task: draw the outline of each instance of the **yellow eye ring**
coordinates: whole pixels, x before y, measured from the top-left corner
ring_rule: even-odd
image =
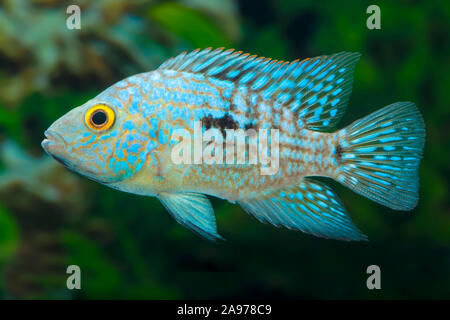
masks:
[[[85,121],[87,126],[91,129],[97,131],[104,131],[110,128],[114,124],[115,120],[115,112],[108,106],[103,104],[99,104],[90,108],[87,112],[85,116]]]

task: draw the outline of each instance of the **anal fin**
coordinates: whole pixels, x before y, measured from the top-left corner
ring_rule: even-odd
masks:
[[[165,207],[175,219],[179,223],[195,232],[204,238],[214,241],[218,239],[224,239],[218,234],[217,230],[216,221],[213,209],[209,200],[206,196],[196,193],[161,193],[157,196]]]
[[[293,186],[273,192],[260,198],[238,201],[245,211],[254,216],[261,222],[267,222],[277,226],[283,226],[295,230],[299,230],[316,236],[349,241],[352,240],[358,241],[368,239],[354,224],[351,220],[341,202],[332,189],[321,182],[306,178],[298,185]]]

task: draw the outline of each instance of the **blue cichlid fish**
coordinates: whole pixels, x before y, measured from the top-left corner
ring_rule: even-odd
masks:
[[[287,63],[231,50],[209,48],[181,54],[163,63],[157,70],[132,76],[115,84],[84,104],[72,110],[51,125],[42,144],[47,153],[70,169],[112,188],[132,193],[157,197],[178,222],[208,239],[220,239],[212,206],[205,195],[211,195],[239,203],[244,210],[261,221],[323,237],[345,240],[365,240],[366,236],[354,225],[334,191],[325,184],[309,177],[320,176],[332,178],[365,197],[396,210],[412,210],[418,202],[418,168],[425,140],[424,122],[416,106],[410,102],[397,102],[379,110],[339,130],[331,132],[343,115],[352,87],[354,68],[360,54],[345,52]],[[220,164],[216,163],[175,163],[171,154],[181,140],[173,135],[178,128],[193,134],[195,122],[202,122],[201,132],[211,129],[219,130],[225,137],[229,129],[275,129],[279,130],[279,166],[274,174],[261,174],[261,163]]]

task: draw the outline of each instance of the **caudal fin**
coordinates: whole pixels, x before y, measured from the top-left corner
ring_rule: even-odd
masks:
[[[411,210],[417,205],[419,180],[418,175],[418,167],[422,154],[425,138],[425,126],[421,115],[416,106],[410,102],[396,102],[355,122],[340,132],[342,150],[340,150],[342,163],[337,175],[337,180],[354,191],[374,201],[396,210]]]

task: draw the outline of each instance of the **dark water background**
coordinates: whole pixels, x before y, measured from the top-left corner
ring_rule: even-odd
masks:
[[[142,298],[146,299],[207,298],[401,298],[450,298],[449,122],[450,100],[450,1],[327,1],[263,0],[107,1],[6,0],[0,3],[0,298]],[[359,51],[362,55],[355,72],[353,93],[340,127],[395,101],[414,101],[425,118],[427,137],[423,160],[420,167],[420,200],[417,208],[407,213],[390,210],[353,193],[336,183],[331,183],[345,204],[354,221],[371,240],[366,243],[349,243],[321,239],[259,223],[235,205],[213,198],[219,231],[228,241],[215,244],[202,240],[176,223],[156,199],[121,193],[67,172],[63,167],[43,154],[40,145],[44,130],[57,118],[126,76],[156,68],[165,59],[182,51],[209,46],[224,46],[286,61],[342,51]],[[70,264],[80,265],[82,272],[82,291],[66,290],[66,267]],[[382,290],[369,291],[366,287],[366,267],[373,264],[380,265]],[[71,4],[81,5],[81,30],[67,30],[65,9]],[[366,9],[372,3],[381,7],[381,30],[368,30]]]

